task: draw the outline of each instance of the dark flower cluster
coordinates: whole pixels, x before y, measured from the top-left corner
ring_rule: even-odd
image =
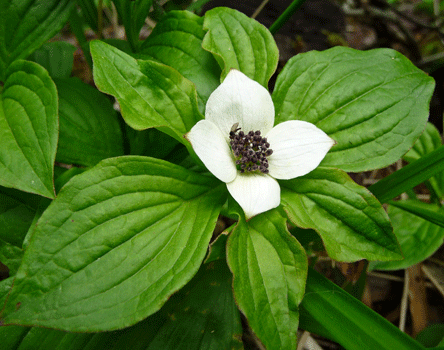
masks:
[[[274,152],[269,148],[270,146],[265,137],[262,137],[260,131],[250,131],[246,134],[237,127],[237,124],[234,124],[229,136],[231,141],[230,142],[232,151],[236,159],[236,163],[239,167],[241,173],[259,171],[265,174],[269,172],[268,168],[269,166],[267,156],[270,156]]]

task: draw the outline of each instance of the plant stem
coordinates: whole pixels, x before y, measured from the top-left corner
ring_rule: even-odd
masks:
[[[306,0],[294,0],[281,15],[271,26],[269,29],[272,34],[274,35],[279,30],[300,7],[304,2]]]
[[[100,39],[102,38],[103,26],[103,0],[99,0],[97,10],[98,8],[98,29],[97,33],[98,39]]]
[[[81,47],[88,65],[92,68],[92,58],[89,49],[89,44],[87,40],[83,31],[83,24],[81,19],[77,12],[76,7],[74,7],[70,15],[69,21],[70,27],[72,31],[77,39]]]
[[[254,12],[251,17],[251,18],[255,19],[259,14],[265,6],[269,1],[270,0],[263,0],[261,4],[259,6]]]
[[[211,1],[212,0],[198,0],[194,2],[185,10],[193,12],[194,11],[199,10],[207,3]]]

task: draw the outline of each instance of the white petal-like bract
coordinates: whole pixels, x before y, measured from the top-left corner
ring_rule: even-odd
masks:
[[[236,168],[231,150],[225,139],[216,125],[209,121],[205,120],[200,120],[185,136],[191,143],[194,150],[210,172],[223,182],[230,182],[234,180],[237,174]]]
[[[269,92],[261,85],[248,77],[239,71],[232,69],[228,74],[223,82],[210,96],[206,105],[205,119],[217,125],[228,142],[229,132],[234,123],[238,123],[244,132],[260,130],[264,134],[271,130],[274,124],[274,106]]]
[[[273,178],[267,175],[251,174],[238,174],[234,181],[227,183],[228,190],[232,196],[244,211],[246,218],[248,219],[258,214],[279,206],[280,202],[280,187],[277,181]]]
[[[205,119],[198,122],[185,137],[190,141],[195,152],[212,174],[227,184],[228,191],[244,211],[247,219],[280,205],[280,186],[276,179],[290,179],[305,175],[317,167],[335,142],[324,132],[313,124],[303,121],[292,120],[284,122],[274,127],[274,106],[269,92],[262,86],[239,71],[232,69],[223,82],[210,96],[206,105]],[[240,127],[245,134],[237,133],[232,135],[234,153],[238,156],[237,161],[230,146],[230,131],[237,132]],[[259,131],[260,135],[246,135],[250,131]],[[267,140],[273,153],[269,156],[267,150]],[[265,174],[267,167],[267,159],[269,173]],[[236,160],[239,164],[237,169]],[[261,138],[266,137],[266,141]]]
[[[335,142],[324,132],[313,124],[304,121],[292,120],[277,124],[266,136],[272,150],[273,154],[268,157],[269,165],[269,175],[278,179],[289,179],[305,175],[315,169],[320,163]]]

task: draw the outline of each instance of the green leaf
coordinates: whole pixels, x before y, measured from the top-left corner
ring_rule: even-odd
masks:
[[[130,1],[126,0],[113,0],[119,15],[123,22],[125,28],[125,32],[128,40],[134,52],[138,51],[139,42],[138,39],[140,30],[145,22],[145,20],[150,10],[153,0],[134,0]]]
[[[70,13],[75,1],[71,0],[30,0],[26,1],[20,0],[0,0],[0,80],[3,80],[7,67],[15,60],[28,57],[29,55],[57,33],[67,21]]]
[[[39,208],[42,199],[46,199],[39,196],[9,188],[4,187],[0,187],[0,261],[8,267],[9,271],[9,276],[14,276],[19,268],[24,252],[26,238],[28,234],[32,230],[36,214]],[[0,300],[0,305],[4,304]]]
[[[186,78],[193,82],[196,86],[199,102],[200,111],[203,113],[208,98],[220,83],[220,69],[212,54],[206,51],[202,47],[202,40],[206,32],[202,29],[203,19],[187,11],[172,11],[165,15],[162,19],[156,26],[148,37],[142,44],[141,51],[144,55],[148,55],[153,59],[174,68]]]
[[[96,5],[94,0],[77,0],[77,3],[81,10],[83,17],[90,27],[96,32],[98,31],[98,9]]]
[[[336,169],[319,167],[305,176],[281,182],[281,202],[292,223],[302,228],[312,228],[322,237],[326,250],[331,257],[336,260],[349,262],[364,259],[385,261],[402,258],[399,247],[388,217],[381,205],[373,195],[365,188],[355,183],[346,173]]]
[[[413,147],[408,153],[404,155],[403,159],[410,162],[417,160],[423,156],[430,153],[441,146],[441,136],[439,132],[434,125],[428,122],[425,130]],[[436,194],[438,198],[444,198],[444,172],[440,172],[442,173],[437,174],[429,179],[430,184],[433,190]]]
[[[441,341],[444,340],[444,324],[442,323],[440,324],[436,324],[429,326],[423,330],[417,335],[416,340],[423,345],[428,348],[435,347],[439,345],[440,345]]]
[[[54,198],[53,175],[54,162],[57,145],[58,131],[58,121],[57,114],[58,104],[56,87],[46,71],[40,66],[32,62],[20,60],[15,62],[10,66],[0,99],[0,185],[19,189],[23,191],[34,193],[50,198]]]
[[[300,320],[300,328],[336,341],[348,350],[391,350],[395,349],[424,350],[422,346],[405,333],[401,331],[384,318],[347,293],[314,270],[309,267],[305,296],[300,306],[301,313]]]
[[[68,78],[71,74],[73,66],[74,56],[74,52],[76,51],[76,47],[64,41],[57,41],[43,44],[41,47],[28,57],[28,59],[37,63],[44,67],[52,78]]]
[[[387,270],[394,270],[403,269],[416,264],[424,260],[430,256],[443,244],[444,234],[444,228],[434,224],[402,209],[389,205],[388,212],[390,218],[397,238],[404,256],[404,260],[387,262],[375,262],[370,264],[370,269]],[[419,202],[413,204],[418,208],[423,208],[436,213],[442,217],[444,211],[436,205]],[[405,201],[411,205],[413,201]]]
[[[415,215],[441,227],[444,228],[444,217],[443,212],[436,212],[437,208],[427,203],[422,202],[418,200],[403,200],[399,201],[389,201],[388,204],[397,207]]]
[[[19,191],[14,190],[10,191],[4,191],[5,188],[0,187],[0,261],[8,267],[10,276],[14,276],[21,262],[23,254],[22,243],[33,221],[35,214],[35,209],[16,195]]]
[[[410,150],[402,158],[408,162],[412,162],[433,151],[441,146],[441,137],[436,127],[431,123],[427,121],[426,128]]]
[[[155,323],[162,322],[162,317],[167,319],[148,346],[146,350],[177,350],[200,349],[243,349],[241,341],[242,331],[239,312],[234,301],[231,285],[232,276],[223,259],[203,265],[197,275],[178,293],[173,296],[159,313],[152,316],[151,321]]]
[[[194,124],[203,117],[198,111],[195,85],[183,77],[174,69],[156,62],[137,60],[113,47],[100,41],[92,41],[91,46],[91,52],[94,62],[94,80],[101,91],[113,95],[120,104],[122,115],[128,125],[135,129],[140,130],[154,127],[165,126],[173,132],[173,136],[180,142],[189,144],[182,136],[189,131]]]
[[[70,78],[68,79],[59,79],[55,80],[59,95],[59,123],[60,121],[59,142],[56,158],[58,162],[70,164],[76,164],[88,166],[95,165],[101,160],[112,157],[123,155],[123,139],[117,114],[108,98],[97,90],[76,78]]]
[[[90,170],[74,177],[66,184],[39,220],[24,256],[10,295],[2,312],[3,324],[36,325],[72,331],[101,331],[121,328],[134,324],[158,310],[172,294],[181,288],[195,274],[204,258],[220,209],[226,199],[226,188],[214,178],[200,175],[163,161],[145,157],[128,156],[108,159],[103,161]]]
[[[0,327],[0,337],[2,341],[2,350],[33,350],[37,349],[84,350],[120,350],[124,349],[139,350],[153,349],[157,350],[220,349],[242,349],[241,335],[242,331],[239,314],[232,295],[231,284],[232,277],[224,261],[219,261],[214,263],[203,265],[197,274],[182,290],[175,294],[171,298],[160,311],[132,327],[116,331],[93,334],[83,333],[69,333],[52,329],[48,329],[37,327],[30,329],[16,326]]]
[[[227,245],[227,262],[234,276],[233,286],[235,298],[238,306],[248,319],[248,323],[267,349],[296,349],[296,335],[298,327],[298,306],[304,294],[307,266],[307,260],[304,249],[287,230],[286,221],[275,209],[255,217],[246,223],[242,218],[229,237]]]
[[[206,50],[212,53],[223,71],[222,76],[222,81],[232,68],[239,70],[252,79],[258,82],[268,89],[268,81],[275,71],[277,67],[279,55],[278,49],[271,33],[260,23],[235,10],[223,7],[219,7],[206,12],[203,28],[208,31],[204,38],[202,47]]]
[[[384,178],[368,188],[382,204],[408,190],[430,178],[436,174],[444,171],[444,146],[440,146],[439,148],[426,155]]]
[[[276,123],[294,119],[307,121],[314,124],[325,132],[337,142],[323,160],[322,165],[336,167],[348,172],[357,172],[385,167],[393,163],[409,150],[424,129],[429,113],[429,103],[434,87],[433,79],[417,68],[406,58],[395,51],[388,49],[379,49],[367,51],[359,51],[344,47],[336,47],[322,52],[313,51],[297,55],[288,62],[278,77],[273,95],[276,112]]]
[[[142,155],[156,158],[163,159],[179,144],[177,141],[166,134],[154,128],[140,131],[135,130],[127,126],[126,129],[126,134],[129,140],[130,148],[130,155]]]

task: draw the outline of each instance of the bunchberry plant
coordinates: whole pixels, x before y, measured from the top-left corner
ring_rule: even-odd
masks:
[[[387,48],[364,52],[342,47],[296,55],[278,74],[274,91],[268,92],[268,81],[277,69],[278,49],[270,32],[256,21],[228,8],[215,8],[201,17],[186,11],[171,11],[163,16],[147,39],[141,42],[136,38],[153,1],[114,1],[127,31],[128,42],[96,40],[88,44],[76,26],[79,16],[73,1],[12,1],[0,8],[0,259],[9,269],[10,278],[1,281],[1,339],[8,341],[5,349],[32,348],[43,337],[53,349],[158,349],[242,349],[240,312],[244,314],[249,326],[267,349],[296,349],[298,324],[337,339],[351,349],[416,349],[418,344],[308,268],[307,255],[296,234],[300,228],[314,236],[319,235],[330,258],[345,262],[367,259],[382,264],[404,258],[382,202],[399,195],[400,181],[371,191],[355,183],[346,172],[360,172],[388,166],[405,155],[425,129],[434,81],[401,54]],[[70,65],[58,69],[44,52],[57,52],[63,57],[74,48],[47,42],[69,18],[86,54],[91,54],[95,89],[70,75]],[[214,229],[223,217],[233,223],[221,233]],[[92,16],[87,10],[94,2],[78,1],[82,11]],[[341,335],[358,334],[350,345]],[[7,39],[16,30],[14,40]]]

